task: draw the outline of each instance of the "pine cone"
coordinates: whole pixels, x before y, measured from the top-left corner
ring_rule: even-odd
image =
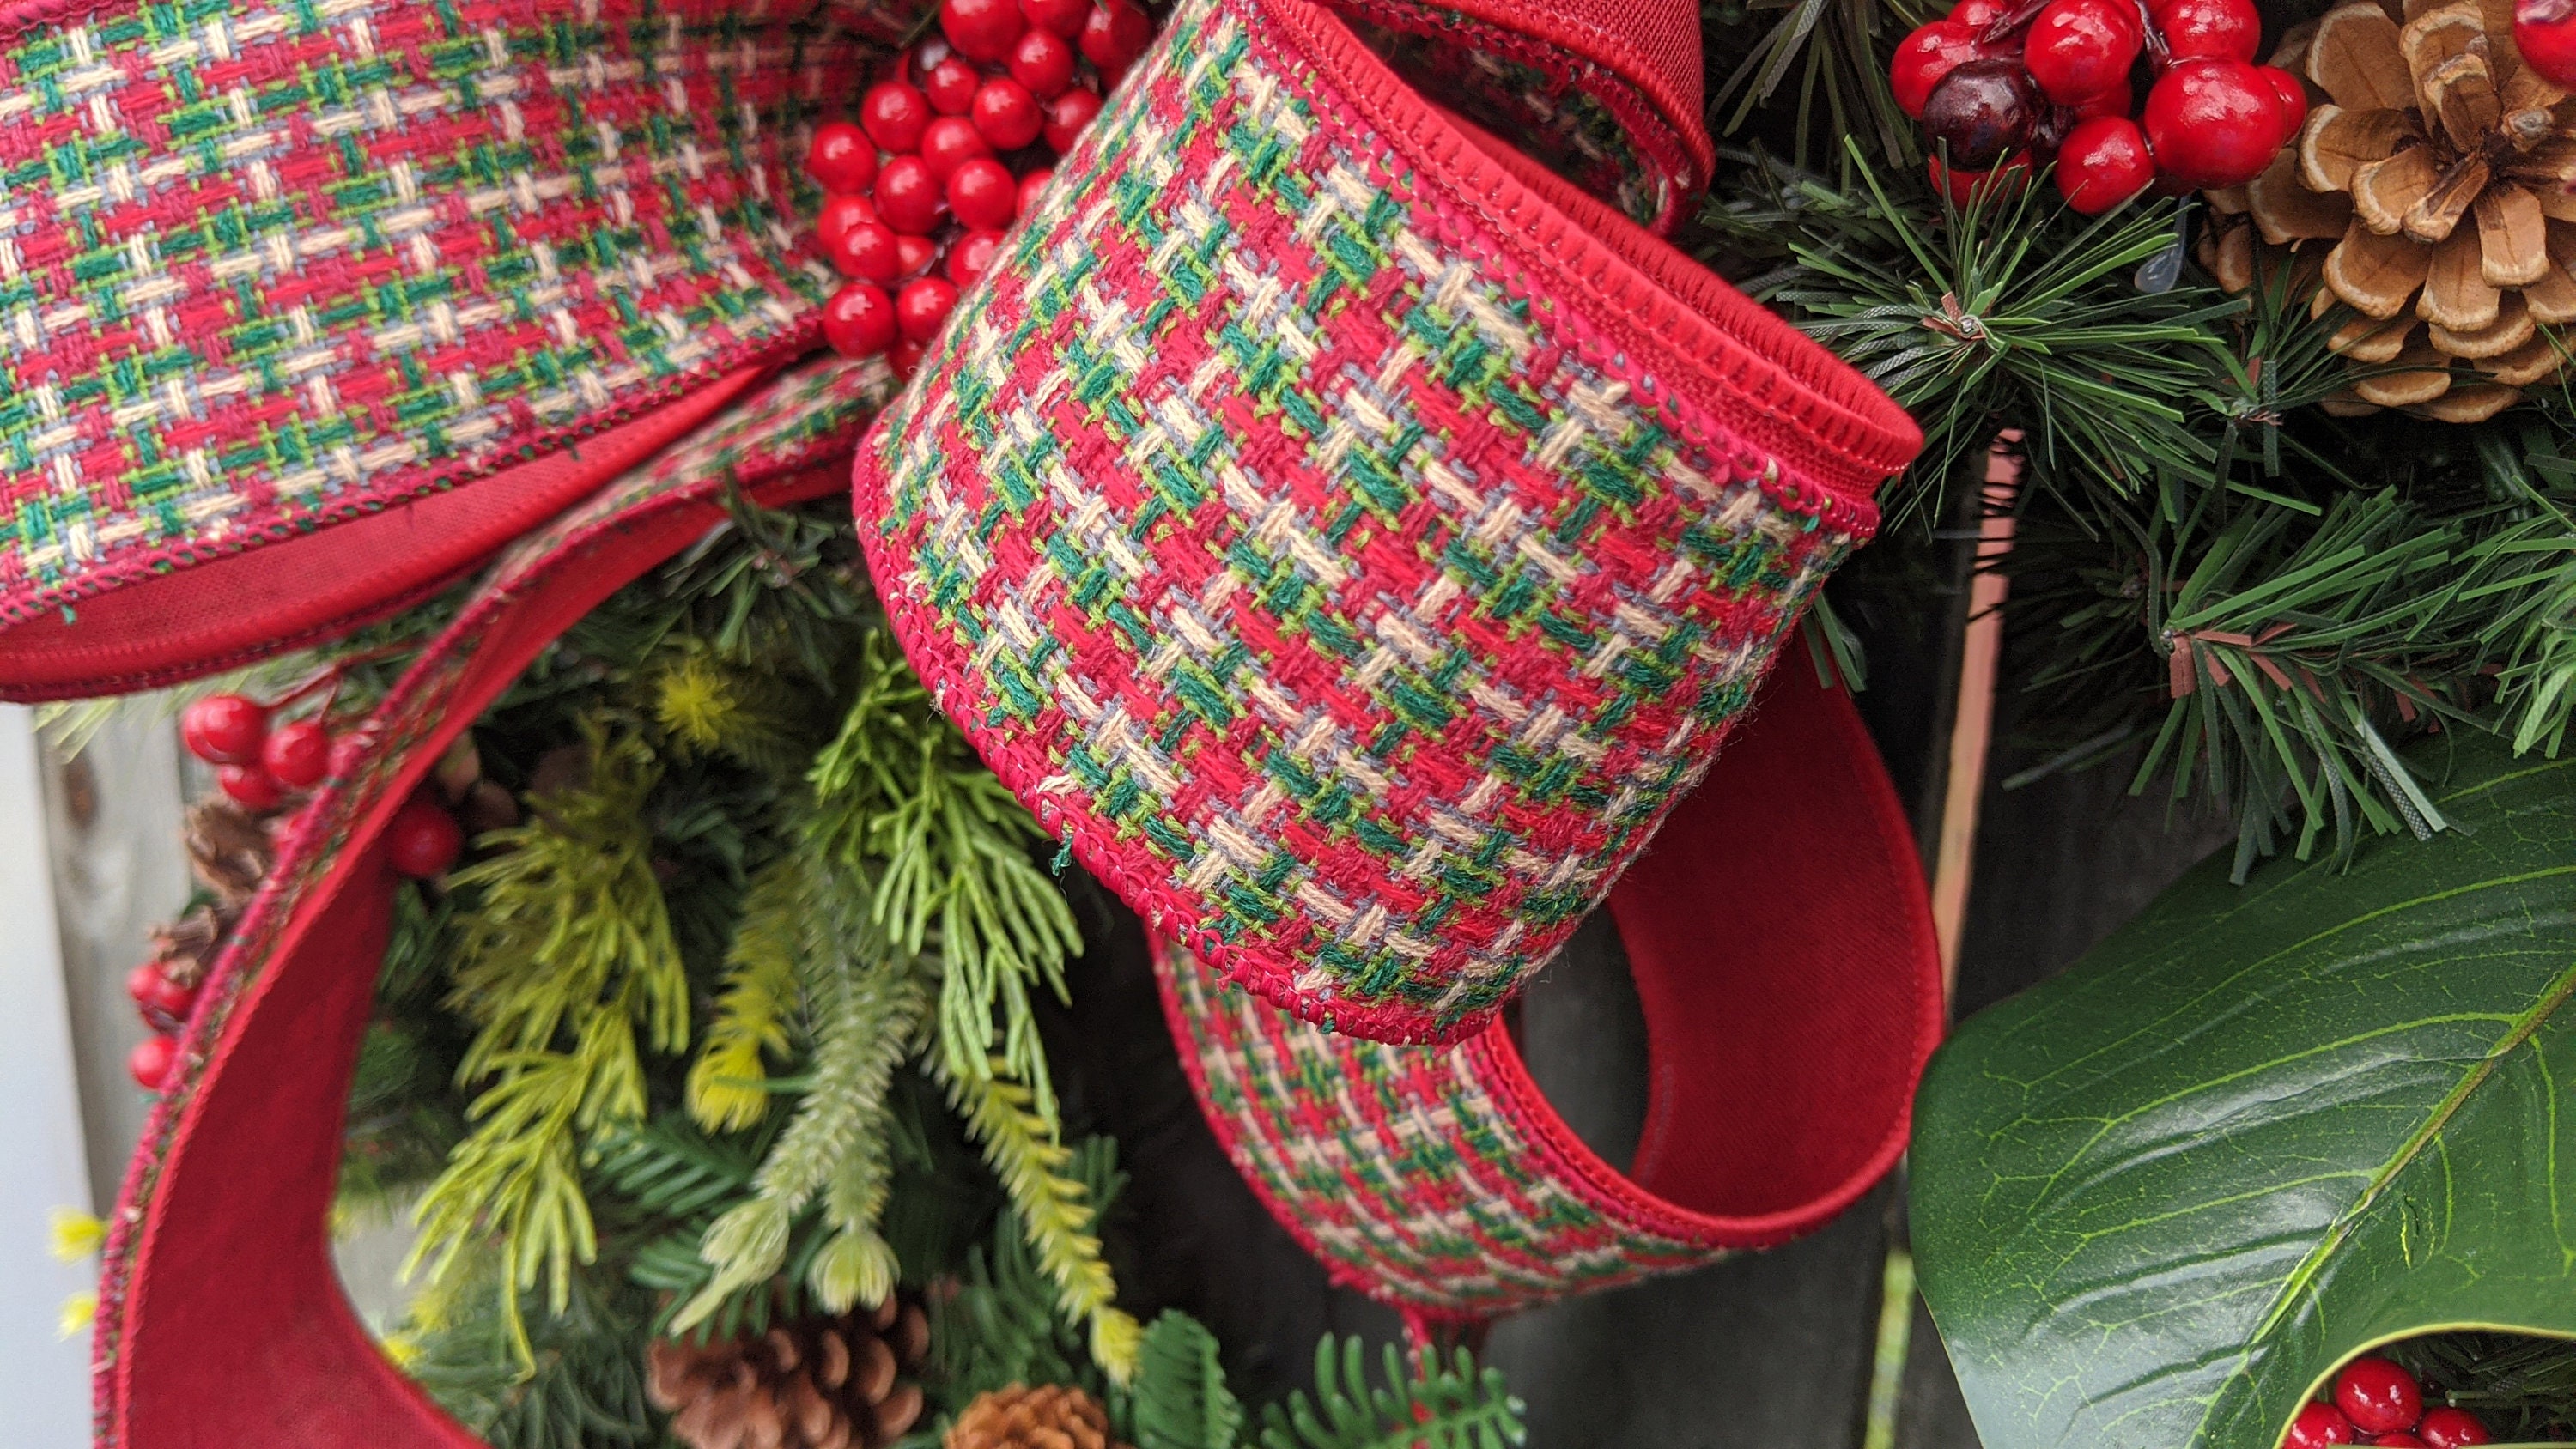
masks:
[[[237,909],[253,895],[274,864],[275,851],[265,819],[218,792],[200,799],[188,809],[182,833],[194,871],[225,908]]]
[[[2273,60],[2307,77],[2331,99],[2315,107],[2296,144],[2240,191],[2211,193],[2213,211],[2243,215],[2252,225],[2222,221],[2208,234],[2204,259],[2225,286],[2238,291],[2253,280],[2255,240],[2315,255],[2316,308],[2341,300],[2361,315],[2337,332],[2333,346],[2360,364],[2411,366],[2355,382],[2355,407],[2402,407],[2447,421],[2479,421],[2520,399],[2520,388],[2557,377],[2561,360],[2549,328],[2576,319],[2576,195],[2576,102],[2522,63],[2513,41],[2511,0],[2392,1],[2349,0],[2288,41]],[[2456,383],[2447,368],[2466,362],[2489,380]]]
[[[1080,1389],[1068,1386],[1012,1387],[979,1395],[946,1433],[942,1449],[1111,1449],[1107,1415],[1101,1405]]]
[[[913,1426],[923,1410],[923,1390],[909,1377],[919,1370],[928,1346],[928,1324],[920,1307],[890,1300],[872,1314],[810,1320],[774,1327],[762,1335],[702,1346],[662,1339],[648,1349],[647,1392],[654,1405],[672,1414],[671,1431],[694,1449],[873,1449],[893,1442]]]
[[[235,911],[218,912],[217,907],[202,904],[168,924],[155,928],[151,935],[155,965],[163,976],[180,987],[193,988],[204,979],[234,923]]]

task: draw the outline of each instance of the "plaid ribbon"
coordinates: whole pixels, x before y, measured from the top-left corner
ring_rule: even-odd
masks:
[[[1874,523],[1867,489],[1917,444],[1893,405],[1730,292],[1724,385],[1651,362],[1658,340],[1572,278],[1539,271],[1490,170],[1445,189],[1435,170],[1470,171],[1402,113],[1401,82],[1304,0],[1186,0],[861,453],[856,494],[872,569],[912,661],[1002,779],[1128,903],[1235,980],[1314,1022],[1384,1041],[1454,1041],[1469,1035],[1570,933],[1701,772],[1811,592]],[[1829,433],[1867,481],[1821,481]],[[1549,258],[1581,271],[1581,241],[1556,231]],[[1859,401],[1829,424],[1808,388]]]

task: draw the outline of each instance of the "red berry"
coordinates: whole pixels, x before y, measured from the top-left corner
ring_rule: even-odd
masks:
[[[876,220],[875,208],[867,198],[859,196],[830,196],[824,201],[817,218],[817,237],[827,258],[834,257],[845,236],[855,226]]]
[[[977,130],[999,151],[1017,150],[1037,140],[1044,126],[1039,102],[1029,88],[1013,78],[998,78],[987,82],[978,92],[971,115]]]
[[[1062,93],[1047,103],[1042,134],[1048,147],[1061,154],[1070,150],[1078,138],[1103,108],[1100,97],[1087,89],[1076,87]]]
[[[971,231],[954,244],[948,253],[945,270],[949,279],[961,289],[969,287],[989,269],[1003,239],[1001,232],[989,230]]]
[[[2517,0],[2512,37],[2524,61],[2543,78],[2561,87],[2576,86],[2576,7],[2563,0]]]
[[[2157,8],[2156,17],[2172,58],[2177,62],[2187,59],[2217,59],[2251,61],[2260,46],[2261,22],[2252,0],[2166,0]]]
[[[1149,16],[1131,0],[1100,0],[1087,18],[1078,41],[1083,55],[1104,71],[1123,70],[1141,56],[1152,40],[1153,28]]]
[[[133,1079],[146,1091],[159,1093],[166,1087],[177,1058],[177,1042],[168,1035],[155,1035],[146,1038],[135,1046],[129,1055],[128,1066]]]
[[[2376,1434],[2410,1429],[2422,1418],[2423,1406],[2420,1386],[2406,1370],[2384,1357],[2368,1356],[2352,1360],[2336,1377],[2333,1399],[2360,1432]]]
[[[1027,23],[1016,0],[942,0],[939,26],[959,53],[979,62],[999,62],[1005,58]]]
[[[2144,106],[2142,124],[2160,170],[2182,184],[2205,188],[2238,186],[2265,172],[2285,137],[2281,100],[2258,67],[2236,60],[2202,60],[2177,65],[2155,83]]]
[[[1015,217],[1017,202],[1017,184],[1005,166],[987,156],[964,161],[949,177],[946,193],[949,208],[960,224],[973,229],[999,230],[1008,226]]]
[[[889,351],[888,358],[890,366],[900,380],[907,380],[914,374],[926,353],[926,344],[908,339],[899,342]]]
[[[2427,1449],[2426,1442],[2410,1432],[2394,1431],[2375,1436],[2365,1442],[2373,1446],[2389,1446],[2393,1449]]]
[[[1973,31],[1982,31],[2013,8],[2008,0],[1961,0],[1948,14],[1948,19],[1968,27]]]
[[[925,237],[905,235],[897,237],[898,253],[901,263],[901,275],[907,278],[919,274],[936,260],[940,249],[936,243]]]
[[[861,102],[861,122],[867,134],[885,151],[900,154],[914,151],[931,119],[930,105],[921,91],[900,80],[881,82],[866,93]]]
[[[809,174],[829,193],[854,196],[864,192],[877,173],[876,145],[861,127],[848,121],[830,121],[817,128],[809,148],[806,164]]]
[[[2480,1419],[2466,1411],[2445,1405],[2427,1411],[2414,1431],[2430,1449],[2464,1449],[2493,1442],[2492,1434]]]
[[[844,276],[890,285],[900,274],[896,233],[882,222],[870,220],[858,223],[848,228],[830,255],[834,265]]]
[[[462,829],[453,816],[425,795],[415,794],[397,810],[387,826],[388,860],[397,872],[411,878],[429,878],[445,872],[460,855],[464,842]]]
[[[990,156],[994,149],[977,124],[968,117],[942,116],[931,123],[922,139],[920,157],[936,181],[944,184],[960,163],[972,158]]]
[[[1011,77],[1036,97],[1049,98],[1060,93],[1073,83],[1076,59],[1073,49],[1063,38],[1043,29],[1032,29],[1023,35],[1015,45],[1008,64]]]
[[[196,996],[195,989],[174,983],[154,962],[136,966],[129,974],[126,983],[129,995],[141,1010],[175,1019],[184,1019]]]
[[[1908,35],[1897,47],[1891,66],[1891,85],[1899,105],[1909,118],[1920,119],[1931,91],[1956,65],[1986,56],[1988,52],[1974,41],[1974,32],[1955,18],[1928,23]]]
[[[269,734],[262,747],[262,765],[266,774],[288,789],[307,790],[322,780],[328,772],[332,740],[329,731],[318,720],[302,720],[282,726]]]
[[[971,104],[975,92],[982,82],[982,75],[973,65],[961,58],[951,56],[941,61],[926,73],[921,87],[931,108],[941,115],[963,115]]]
[[[2010,193],[2028,179],[2030,167],[2026,156],[2017,156],[1991,170],[1971,170],[1950,168],[1936,155],[1927,162],[1927,169],[1934,185],[1944,191],[1954,205],[1964,208],[1983,197]]]
[[[926,343],[935,338],[952,310],[959,294],[956,286],[941,278],[925,277],[907,283],[897,295],[894,306],[897,325],[905,339]]]
[[[1036,168],[1021,176],[1018,183],[1019,189],[1016,211],[1020,215],[1026,215],[1031,212],[1046,184],[1052,180],[1054,173],[1052,168]]]
[[[181,732],[184,748],[201,760],[211,764],[242,764],[256,759],[266,732],[268,711],[240,694],[225,693],[207,696],[189,704],[181,715]]]
[[[2271,66],[2261,67],[2266,80],[2270,82],[2282,103],[2284,115],[2284,143],[2296,137],[2303,127],[2309,111],[2309,102],[2304,86],[2298,77],[2285,69]]]
[[[2328,1446],[2355,1443],[2354,1428],[2341,1410],[2328,1403],[2311,1402],[2303,1406],[2284,1436],[2281,1449],[2324,1449]]]
[[[276,808],[284,800],[285,788],[259,764],[223,765],[217,770],[217,782],[224,794],[251,811],[266,811]]]
[[[1091,10],[1089,0],[1019,0],[1021,12],[1031,27],[1045,30],[1069,41],[1081,34]]]
[[[825,306],[822,323],[826,340],[838,355],[855,359],[873,356],[885,350],[897,334],[892,302],[881,288],[866,282],[855,282],[840,288]]]
[[[2155,178],[2156,166],[2142,131],[2126,117],[2104,116],[2080,122],[2063,138],[2055,174],[2057,187],[2073,209],[2084,215],[2097,215],[2115,207],[2146,188]]]
[[[909,52],[909,66],[902,71],[902,77],[917,85],[922,85],[931,71],[954,54],[953,48],[942,33],[933,32],[924,36]]]
[[[2124,82],[2137,57],[2141,41],[2137,27],[2111,0],[2050,0],[2037,15],[2025,37],[2023,55],[2027,69],[2052,101],[2071,106]]]
[[[2078,121],[2106,117],[2129,118],[2133,107],[2133,90],[2129,83],[2124,79],[2104,91],[2073,104],[2071,110]]]
[[[888,161],[879,175],[875,196],[880,218],[898,232],[925,237],[938,226],[943,186],[926,161],[916,155],[903,155]]]

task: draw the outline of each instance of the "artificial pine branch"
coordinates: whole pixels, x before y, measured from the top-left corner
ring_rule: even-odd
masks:
[[[490,1081],[466,1112],[473,1125],[415,1211],[419,1237],[405,1269],[445,1276],[470,1245],[496,1253],[505,1266],[500,1293],[504,1323],[524,1364],[532,1348],[519,1313],[520,1291],[545,1278],[547,1303],[559,1313],[569,1301],[573,1265],[595,1259],[598,1239],[576,1160],[581,1134],[644,1117],[646,1092],[637,1028],[659,1053],[676,1053],[687,1044],[687,983],[652,862],[643,805],[661,771],[649,748],[633,737],[612,740],[592,730],[588,781],[538,798],[531,821],[483,837],[492,855],[454,875],[457,889],[476,892],[477,907],[465,921],[449,1006],[478,1029],[457,1071],[459,1085]]]
[[[1452,1364],[1443,1366],[1428,1350],[1409,1370],[1392,1344],[1383,1347],[1382,1384],[1370,1384],[1359,1339],[1337,1341],[1327,1334],[1316,1351],[1316,1395],[1311,1402],[1302,1390],[1267,1408],[1257,1442],[1260,1449],[1497,1449],[1525,1442],[1521,1402],[1510,1393],[1499,1370],[1478,1367],[1469,1351],[1459,1348]]]
[[[1096,1216],[1086,1184],[1060,1170],[1074,1157],[1034,1107],[1031,1089],[1009,1077],[1005,1065],[996,1059],[980,1077],[940,1074],[953,1104],[986,1156],[1045,1271],[1056,1285],[1060,1309],[1068,1319],[1088,1323],[1091,1355],[1114,1382],[1123,1384],[1133,1376],[1142,1330],[1133,1317],[1115,1307],[1116,1286],[1095,1232]]]
[[[785,1057],[792,1048],[790,1024],[795,1002],[799,955],[814,908],[814,862],[791,854],[772,863],[753,882],[726,956],[724,984],[686,1084],[690,1114],[709,1130],[730,1131],[754,1126],[767,1114],[770,1098],[765,1057]]]
[[[1138,1373],[1131,1391],[1131,1411],[1139,1449],[1236,1449],[1245,1423],[1243,1408],[1229,1388],[1214,1335],[1195,1320],[1176,1310],[1166,1310],[1145,1330],[1140,1345]]]

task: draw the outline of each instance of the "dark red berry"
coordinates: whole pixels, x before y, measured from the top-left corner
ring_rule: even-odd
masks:
[[[861,100],[861,123],[868,135],[884,150],[899,155],[915,150],[931,120],[931,107],[922,92],[904,81],[885,81],[871,88]]]
[[[1027,215],[1032,211],[1046,184],[1052,180],[1054,173],[1052,168],[1035,168],[1021,176],[1018,183],[1019,191],[1016,210],[1019,215]]]
[[[1011,77],[1037,98],[1051,98],[1071,85],[1074,77],[1076,58],[1073,49],[1063,38],[1043,29],[1031,29],[1016,42],[1008,66]]]
[[[174,983],[154,962],[136,966],[129,974],[126,983],[129,995],[141,1010],[176,1020],[185,1018],[196,996],[195,989]]]
[[[2355,1443],[2354,1429],[2348,1418],[2332,1404],[2311,1402],[2302,1407],[2284,1436],[2281,1449],[2327,1449],[2327,1446]]]
[[[884,290],[870,283],[852,282],[837,291],[824,308],[822,322],[826,342],[841,356],[859,360],[883,352],[897,334],[892,303]]]
[[[901,275],[908,278],[924,271],[936,260],[940,250],[938,244],[925,237],[902,235],[897,237],[898,253],[901,263]]]
[[[2256,66],[2233,60],[2200,60],[2177,65],[2154,84],[2143,109],[2142,124],[2161,171],[2184,185],[2206,188],[2244,185],[2267,169],[2285,135],[2281,99]]]
[[[1016,0],[943,0],[940,11],[940,27],[959,54],[980,62],[1002,62],[1027,24]]]
[[[1082,133],[1103,108],[1100,97],[1087,89],[1075,86],[1047,102],[1042,134],[1047,145],[1059,154],[1069,151]]]
[[[2366,1443],[2373,1446],[2386,1446],[2390,1449],[2427,1449],[2426,1442],[2415,1435],[2404,1431],[2393,1431],[2371,1437]]]
[[[962,289],[970,286],[989,270],[1003,240],[1000,231],[980,230],[970,232],[953,244],[946,258],[945,270],[949,280]]]
[[[2261,21],[2252,0],[2164,0],[2155,13],[2172,59],[2214,59],[2251,61],[2261,45]]]
[[[1017,211],[1017,183],[1001,162],[985,157],[964,161],[949,177],[946,192],[949,209],[960,224],[972,229],[1000,230],[1009,226]]]
[[[1922,123],[1937,147],[1946,147],[1947,163],[1963,171],[1987,170],[2026,144],[2045,107],[2036,85],[2020,62],[2008,59],[1980,59],[1955,66],[1933,90],[1923,110]]]
[[[2280,67],[2265,66],[2260,68],[2266,80],[2270,82],[2283,107],[2285,144],[2301,131],[2309,111],[2309,101],[2303,84],[2297,76]]]
[[[926,343],[934,339],[952,311],[958,295],[956,286],[941,278],[925,277],[907,283],[897,295],[895,302],[896,323],[903,336],[914,341]]]
[[[181,734],[184,747],[200,760],[217,765],[247,763],[257,758],[266,733],[268,710],[240,694],[225,693],[206,696],[190,703],[181,714]]]
[[[1089,0],[1019,0],[1021,12],[1030,26],[1047,31],[1069,41],[1080,36],[1091,11]]]
[[[922,89],[932,109],[942,115],[963,115],[971,105],[975,91],[982,85],[983,76],[973,65],[961,58],[950,56],[931,68],[923,78]]]
[[[424,794],[415,794],[397,810],[386,828],[388,860],[397,873],[413,878],[430,878],[445,872],[460,855],[464,842],[462,829],[452,815]]]
[[[1123,70],[1141,56],[1152,40],[1153,28],[1149,16],[1131,0],[1100,0],[1086,20],[1079,38],[1081,53],[1104,71]]]
[[[806,164],[810,176],[829,193],[848,196],[862,195],[878,170],[876,144],[859,125],[844,121],[830,121],[817,128],[809,148]]]
[[[891,284],[901,273],[895,231],[880,221],[864,221],[848,228],[830,255],[835,267],[843,276],[884,284]]]
[[[889,364],[899,380],[907,380],[914,374],[926,353],[926,344],[907,339],[898,342],[889,350],[888,357]]]
[[[294,790],[310,789],[328,774],[332,737],[321,721],[307,719],[290,723],[270,732],[263,744],[261,760],[265,772],[281,785]]]
[[[881,170],[874,195],[880,219],[899,232],[925,237],[939,225],[943,186],[926,161],[915,154],[894,157]]]
[[[2055,176],[2058,189],[2072,208],[2083,215],[2096,215],[2114,208],[2146,188],[2155,179],[2156,165],[2140,127],[2124,117],[2108,116],[2082,121],[2070,130],[2061,143]]]
[[[931,176],[943,185],[959,164],[969,159],[990,156],[994,149],[976,122],[968,117],[942,116],[933,121],[923,135],[919,157],[928,166]]]
[[[1990,53],[1976,42],[1973,29],[1955,19],[1934,21],[1913,31],[1897,46],[1890,70],[1891,88],[1900,106],[1910,118],[1920,119],[1931,91],[1954,67],[1971,60],[1987,57]]]
[[[2111,0],[2050,0],[2035,17],[2023,43],[2024,65],[2050,100],[2069,107],[2125,82],[2141,44],[2137,23]]]
[[[2378,1434],[2410,1429],[2422,1418],[2423,1404],[2420,1386],[2406,1370],[2384,1357],[2366,1356],[2354,1360],[2340,1371],[2335,1381],[2333,1400],[2360,1432]]]
[[[268,811],[281,804],[286,794],[284,787],[259,764],[222,765],[217,772],[217,783],[225,795],[251,811]]]
[[[2486,1425],[2474,1415],[2458,1408],[2443,1406],[2428,1410],[2414,1431],[2430,1449],[2459,1449],[2492,1443],[2494,1438]]]
[[[2576,88],[2576,5],[2563,0],[2517,0],[2511,37],[2525,62],[2541,77],[2563,88]]]
[[[826,258],[833,258],[846,235],[856,225],[876,221],[874,206],[867,198],[859,196],[830,196],[825,199],[817,218],[817,237]]]
[[[129,1071],[136,1083],[146,1091],[159,1093],[166,1087],[177,1059],[177,1043],[172,1036],[157,1034],[146,1038],[134,1047],[128,1058]]]

